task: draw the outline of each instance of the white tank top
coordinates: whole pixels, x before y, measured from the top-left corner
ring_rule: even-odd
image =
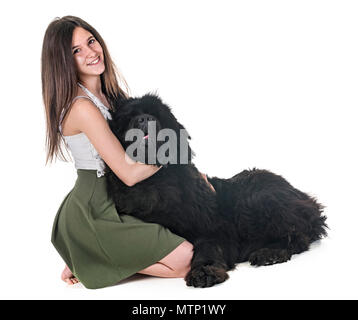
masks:
[[[85,134],[82,132],[78,134],[67,136],[62,135],[62,122],[64,113],[64,109],[60,117],[60,122],[59,129],[62,136],[66,145],[69,149],[74,160],[75,166],[76,169],[80,169],[97,170],[97,177],[102,177],[105,173],[105,164],[98,153]],[[76,99],[81,97],[89,99],[96,105],[101,112],[103,116],[106,120],[111,120],[112,118],[110,113],[107,107],[93,94],[89,90],[79,83],[78,84],[88,96],[78,96],[74,98],[72,102]]]

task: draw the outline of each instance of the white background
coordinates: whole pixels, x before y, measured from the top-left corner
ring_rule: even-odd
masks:
[[[0,22],[1,34],[1,111],[0,124],[1,154],[0,277],[0,298],[5,299],[357,299],[357,229],[357,123],[358,47],[357,43],[358,9],[356,1],[303,0],[297,1],[192,1],[118,1],[19,1],[15,0],[2,5]],[[58,162],[45,167],[45,120],[41,92],[40,60],[43,36],[48,25],[55,16],[77,15],[95,27],[105,40],[112,57],[129,84],[132,95],[140,95],[150,91],[158,92],[192,136],[192,146],[197,154],[195,163],[201,172],[227,178],[244,169],[254,167],[265,168],[282,175],[296,187],[316,197],[325,205],[330,228],[329,237],[313,245],[310,251],[293,257],[289,263],[267,267],[255,268],[245,264],[239,265],[224,284],[208,289],[187,288],[181,279],[165,279],[137,276],[113,287],[97,290],[87,290],[80,284],[70,288],[59,279],[64,263],[50,242],[52,223],[61,201],[74,185],[76,174],[73,163]]]

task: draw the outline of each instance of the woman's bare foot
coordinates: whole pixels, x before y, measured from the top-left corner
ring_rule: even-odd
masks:
[[[61,275],[61,279],[68,284],[71,285],[78,283],[79,281],[73,274],[70,270],[66,264],[64,271],[63,269],[63,271]]]

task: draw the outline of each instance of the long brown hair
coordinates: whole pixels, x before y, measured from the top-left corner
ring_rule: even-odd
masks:
[[[76,68],[71,48],[73,31],[77,27],[81,27],[85,29],[93,35],[102,47],[104,56],[105,70],[100,76],[102,93],[108,98],[111,110],[117,105],[122,98],[127,98],[129,89],[125,80],[118,71],[111,58],[105,43],[99,33],[85,21],[75,16],[66,16],[61,18],[57,17],[50,23],[45,33],[43,42],[41,63],[42,92],[46,118],[46,163],[51,162],[57,157],[64,161],[68,161],[63,154],[62,146],[67,146],[63,142],[62,136],[59,130],[60,116],[63,110],[64,114],[63,119],[70,109],[72,100],[76,96],[78,87],[77,83],[80,81]],[[125,85],[126,91],[122,90],[118,84],[118,80]]]

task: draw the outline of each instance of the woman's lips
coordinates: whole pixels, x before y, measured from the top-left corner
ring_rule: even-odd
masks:
[[[99,56],[97,59],[93,60],[96,61],[98,59],[98,61],[96,63],[92,64],[93,63],[88,64],[88,66],[92,66],[97,65],[100,61],[101,60]]]

